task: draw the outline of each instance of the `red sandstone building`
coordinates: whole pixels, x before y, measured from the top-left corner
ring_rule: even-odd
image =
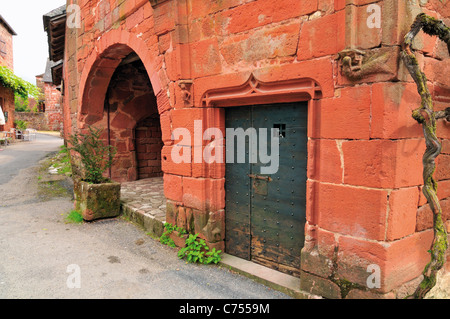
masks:
[[[15,32],[2,16],[0,16],[0,65],[5,66],[12,70],[14,69],[13,56],[13,36],[17,35]],[[15,108],[14,99],[14,92],[10,89],[0,85],[0,105],[4,114],[6,122],[5,125],[0,125],[0,131],[8,131],[14,127],[14,112]]]
[[[428,250],[433,237],[431,211],[422,193],[422,156],[425,146],[421,127],[411,118],[411,111],[421,103],[413,81],[399,59],[402,41],[416,15],[421,11],[449,22],[450,4],[442,1],[370,0],[226,0],[222,1],[184,0],[72,0],[70,9],[59,8],[44,17],[53,61],[63,60],[65,66],[53,69],[63,79],[65,136],[94,124],[108,131],[105,140],[118,148],[117,159],[110,176],[117,181],[129,181],[163,175],[167,208],[167,221],[185,227],[205,238],[211,247],[218,247],[233,255],[300,277],[300,289],[305,293],[332,298],[399,298],[414,289],[429,258]],[[210,138],[194,145],[195,129],[219,128],[226,141],[226,128],[251,128],[279,128],[280,138],[279,171],[269,177],[259,173],[260,163],[210,163],[194,160],[211,142]],[[414,44],[438,110],[450,105],[449,58],[447,48],[437,40],[420,33]],[[450,217],[450,125],[443,121],[438,124],[438,134],[444,143],[436,174],[445,221]],[[368,279],[374,269],[379,269],[380,285],[368,286]],[[173,159],[174,149],[192,158],[179,164]],[[182,139],[174,133],[178,128],[187,129],[192,139]],[[350,65],[342,65],[343,57],[350,57]],[[216,136],[214,142],[225,145],[220,137]]]
[[[56,79],[55,84],[53,80],[52,69],[57,63],[47,61],[45,72],[43,74],[36,76],[36,85],[40,88],[43,93],[42,99],[39,102],[38,108],[39,112],[45,113],[45,123],[41,123],[47,130],[54,131],[59,131],[63,132],[63,121],[61,89],[60,85],[61,83],[61,79]]]

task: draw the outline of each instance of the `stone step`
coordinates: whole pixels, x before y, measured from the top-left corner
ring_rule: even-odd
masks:
[[[165,216],[161,216],[161,214],[152,215],[141,210],[130,206],[125,203],[122,203],[121,208],[121,212],[123,216],[127,217],[131,221],[137,224],[143,228],[150,236],[159,238],[164,232]]]
[[[242,275],[252,279],[259,283],[278,291],[282,292],[296,299],[316,299],[321,297],[314,295],[308,293],[300,290],[300,279],[296,277],[283,273],[241,258],[224,253],[222,255],[221,265],[230,269]]]

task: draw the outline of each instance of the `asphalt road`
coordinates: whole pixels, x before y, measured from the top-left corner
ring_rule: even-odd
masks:
[[[57,151],[62,143],[61,139],[45,135],[39,135],[36,141],[20,143],[9,146],[0,152],[0,299],[190,299],[289,299],[289,297],[221,267],[188,264],[177,257],[177,250],[163,245],[145,234],[140,228],[121,218],[100,221],[92,223],[72,224],[65,222],[65,216],[73,207],[72,197],[62,197],[43,200],[38,196],[37,163],[51,152]]]
[[[59,149],[60,146],[64,144],[61,138],[52,135],[44,134],[37,134],[37,137],[35,141],[26,141],[12,144],[6,147],[1,144],[0,149],[4,150],[0,152],[0,185],[10,181],[12,177],[17,176],[21,169],[27,168],[35,165],[48,154]]]

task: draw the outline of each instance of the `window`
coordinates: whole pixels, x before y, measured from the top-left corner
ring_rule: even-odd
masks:
[[[8,54],[7,53],[6,47],[6,43],[1,37],[0,39],[0,53],[4,55]]]

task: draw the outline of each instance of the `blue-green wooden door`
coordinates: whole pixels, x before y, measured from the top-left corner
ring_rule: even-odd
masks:
[[[295,275],[299,275],[300,263],[300,253],[304,243],[304,234],[306,202],[307,136],[307,103],[291,103],[283,104],[234,107],[226,109],[226,129],[241,128],[249,133],[252,128],[257,137],[257,160],[251,160],[250,138],[246,138],[243,145],[238,143],[238,139],[226,133],[227,156],[232,151],[234,155],[234,162],[227,159],[226,170],[226,251],[230,254],[249,260]],[[279,151],[278,168],[269,174],[261,174],[261,167],[267,167],[274,164],[273,160],[269,163],[263,163],[259,155],[267,151],[260,148],[260,139],[266,138],[268,147],[267,154],[274,150],[272,136],[274,132],[278,132]],[[237,163],[237,154],[245,148],[245,162]],[[234,139],[234,143],[230,143],[230,139]]]

